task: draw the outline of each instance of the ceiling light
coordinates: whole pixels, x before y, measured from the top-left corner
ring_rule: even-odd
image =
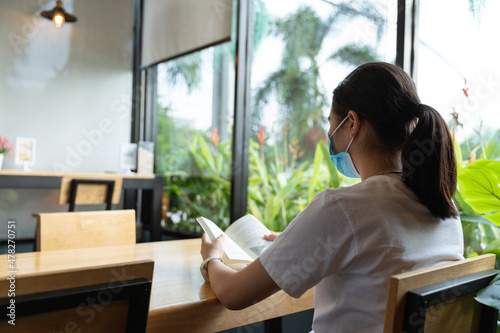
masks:
[[[56,25],[57,28],[59,28],[66,22],[74,22],[78,19],[74,16],[65,12],[65,11],[62,7],[62,2],[59,0],[57,0],[56,7],[49,11],[42,11],[41,16],[53,21]]]

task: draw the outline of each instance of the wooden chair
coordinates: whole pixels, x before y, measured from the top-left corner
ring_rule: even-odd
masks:
[[[146,332],[146,328],[149,309],[154,262],[150,260],[144,260],[127,263],[123,263],[94,267],[86,267],[70,270],[60,270],[25,276],[19,274],[16,278],[16,293],[15,298],[2,295],[0,299],[0,331],[5,333],[16,332],[63,332],[124,333]],[[0,281],[0,290],[8,290],[10,281]],[[11,312],[12,304],[11,299],[15,299],[14,310]],[[12,313],[16,317],[8,316]]]
[[[113,211],[66,212],[58,213],[43,213],[35,214],[37,220],[36,251],[42,251],[81,248],[98,247],[131,244],[136,244],[136,235],[135,210],[115,210]]]
[[[73,179],[71,185],[71,189],[69,201],[69,211],[75,211],[76,204],[99,204],[106,203],[106,210],[112,210],[112,204],[115,182],[114,180],[79,179]]]
[[[117,205],[120,203],[123,184],[123,175],[110,173],[66,173],[61,178],[59,194],[59,204],[69,204],[69,211],[75,211],[76,206],[81,205],[106,205],[106,210],[111,210],[113,205]],[[98,210],[102,208],[97,208],[93,210]]]
[[[494,269],[496,256],[492,254],[480,256],[402,274],[391,276],[389,283],[385,318],[384,333],[437,332],[441,333],[446,332],[496,332],[496,325],[498,314],[498,310],[482,305],[473,299],[477,291],[487,286],[498,272]]]

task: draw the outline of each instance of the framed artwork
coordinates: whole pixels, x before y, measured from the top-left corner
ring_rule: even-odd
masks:
[[[36,138],[17,137],[15,147],[15,165],[23,165],[25,170],[28,166],[35,164]]]

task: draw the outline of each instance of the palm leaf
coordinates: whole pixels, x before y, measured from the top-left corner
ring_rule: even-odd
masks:
[[[375,61],[380,59],[375,50],[371,47],[367,45],[361,46],[356,45],[351,43],[344,46],[331,55],[330,58],[338,61],[345,64],[353,66],[358,66],[365,63]]]

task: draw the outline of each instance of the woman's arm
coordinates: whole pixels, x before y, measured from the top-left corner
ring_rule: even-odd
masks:
[[[241,270],[237,271],[227,266],[218,260],[214,260],[210,261],[207,267],[210,281],[213,291],[223,305],[229,309],[233,310],[237,310],[245,308],[258,302],[280,290],[278,286],[272,279],[262,265],[259,258]],[[212,256],[222,256],[223,252],[223,235],[212,242],[205,233],[202,237],[202,243],[201,252],[203,259]]]

